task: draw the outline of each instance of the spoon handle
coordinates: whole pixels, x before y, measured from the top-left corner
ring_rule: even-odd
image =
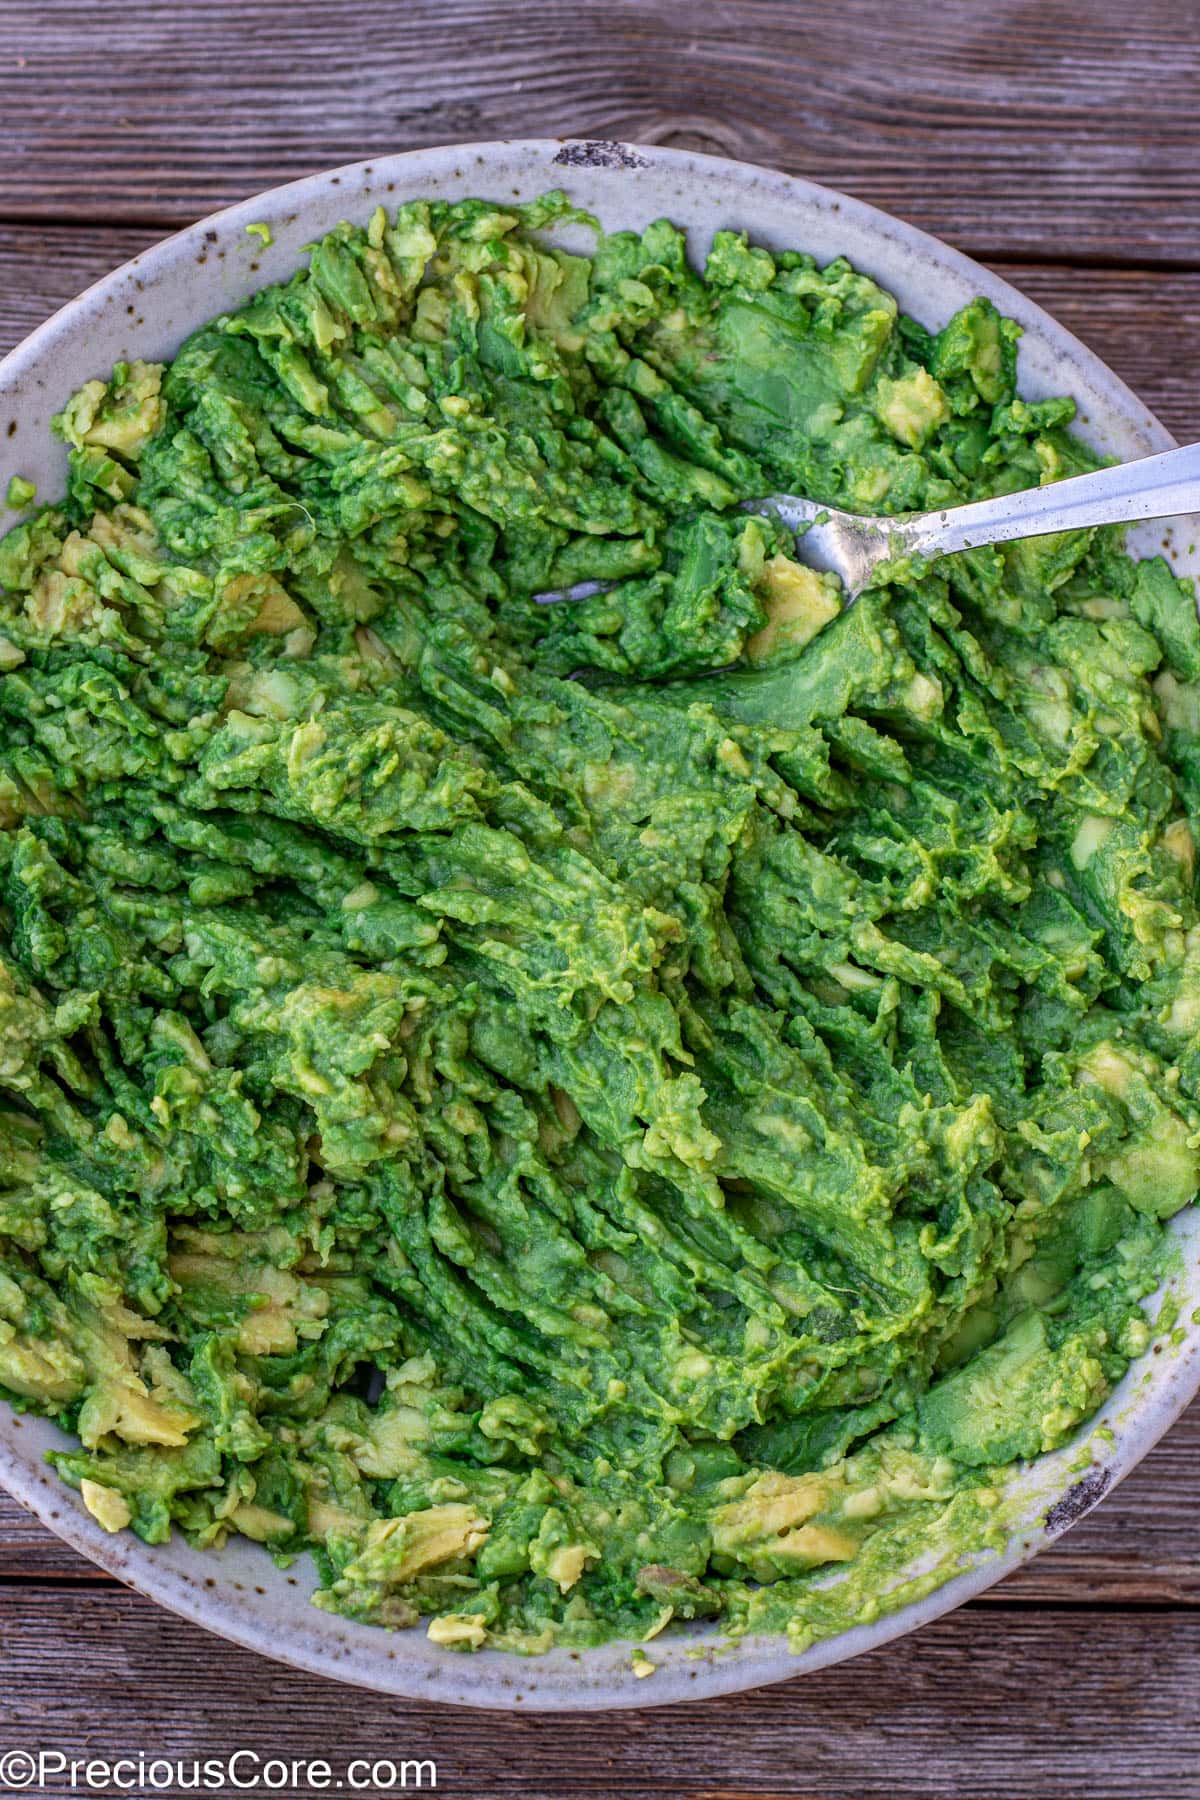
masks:
[[[900,524],[899,533],[907,551],[921,555],[944,555],[977,546],[1107,524],[1128,523],[1200,512],[1200,444],[1192,444],[1146,458],[987,500],[922,515]]]

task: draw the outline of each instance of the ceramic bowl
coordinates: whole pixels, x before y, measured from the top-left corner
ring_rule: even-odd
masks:
[[[687,229],[693,254],[703,256],[714,229],[737,227],[769,247],[802,247],[824,261],[842,253],[896,295],[904,309],[934,329],[971,297],[982,292],[1023,326],[1019,387],[1027,399],[1069,392],[1079,405],[1079,430],[1102,451],[1127,460],[1172,446],[1170,434],[1096,357],[1018,291],[952,249],[871,207],[798,178],[688,152],[601,142],[513,141],[426,150],[355,164],[283,186],[202,221],[133,259],[55,315],[0,364],[0,491],[14,472],[33,478],[44,496],[62,491],[66,459],[49,434],[49,419],[77,386],[125,358],[168,359],[193,328],[295,270],[306,246],[343,218],[363,222],[374,207],[416,197],[526,199],[560,186],[610,228],[639,227],[665,214]],[[104,1532],[42,1460],[46,1450],[67,1440],[50,1423],[0,1407],[0,1481],[67,1542],[134,1588],[223,1637],[292,1666],[397,1695],[521,1710],[644,1706],[749,1688],[836,1663],[895,1639],[982,1592],[1082,1515],[1143,1457],[1200,1387],[1200,1227],[1200,1208],[1172,1222],[1180,1253],[1172,1287],[1182,1328],[1160,1336],[1077,1440],[1017,1475],[1009,1492],[1018,1524],[1004,1550],[977,1560],[926,1598],[794,1656],[780,1638],[747,1637],[731,1644],[711,1632],[654,1640],[652,1678],[635,1678],[628,1644],[522,1660],[493,1650],[459,1655],[431,1644],[420,1629],[389,1633],[322,1613],[309,1604],[316,1573],[306,1560],[279,1572],[262,1549],[240,1538],[218,1553],[194,1552],[179,1538],[157,1548]],[[1167,548],[1179,572],[1200,572],[1195,521],[1141,528],[1132,539],[1138,550]],[[245,229],[262,221],[271,227],[270,247]]]

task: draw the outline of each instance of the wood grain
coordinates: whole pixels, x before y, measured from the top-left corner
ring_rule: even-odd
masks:
[[[891,0],[713,1],[681,10],[676,0],[385,0],[365,8],[355,0],[244,0],[237,5],[115,0],[4,0],[0,7],[0,95],[7,125],[0,151],[0,217],[176,223],[290,177],[349,160],[439,143],[517,136],[611,137],[683,145],[770,164],[841,187],[986,255],[1200,264],[1200,172],[1195,151],[1195,6],[1191,0],[1144,0],[1138,8],[1064,0]]]
[[[857,1662],[745,1696],[592,1720],[578,1717],[503,1716],[385,1699],[289,1672],[214,1640],[126,1592],[33,1588],[4,1594],[5,1749],[70,1746],[80,1755],[224,1756],[239,1746],[267,1755],[326,1757],[340,1774],[351,1757],[435,1758],[439,1790],[474,1800],[728,1800],[745,1795],[793,1800],[960,1800],[966,1793],[994,1800],[1043,1800],[1052,1795],[1127,1800],[1196,1800],[1195,1775],[1179,1733],[1194,1734],[1200,1678],[1200,1614],[968,1609]],[[1096,1744],[1110,1752],[1102,1786],[1097,1782]]]
[[[1090,344],[1183,440],[1200,438],[1200,166],[1196,153],[1200,0],[992,0],[711,0],[703,7],[662,0],[214,0],[195,7],[168,0],[0,0],[0,352],[97,277],[177,225],[259,189],[346,160],[439,143],[507,136],[619,137],[746,157],[825,181],[909,218],[986,260]],[[1196,1755],[1200,1670],[1200,1401],[1120,1489],[1049,1551],[971,1607],[855,1664],[740,1698],[605,1719],[509,1717],[397,1703],[301,1676],[220,1643],[112,1583],[9,1500],[0,1497],[0,1748],[60,1748],[70,1755],[227,1755],[239,1745],[284,1756],[327,1756],[339,1775],[350,1756],[436,1757],[440,1790],[475,1800],[896,1800],[1200,1800]]]

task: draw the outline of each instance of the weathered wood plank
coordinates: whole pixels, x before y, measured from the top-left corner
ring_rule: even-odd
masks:
[[[69,226],[45,227],[18,223],[0,225],[0,354],[6,353],[41,322],[100,278],[165,235],[161,229],[141,227]]]
[[[1194,153],[1196,54],[1193,7],[1151,0],[1134,9],[1061,0],[941,0],[842,0],[834,13],[822,0],[730,0],[681,12],[673,0],[413,0],[402,8],[364,8],[350,0],[247,0],[235,7],[64,0],[0,3],[0,93],[7,125],[0,151],[0,217],[179,222],[274,183],[347,160],[437,143],[517,136],[607,137],[680,144],[779,166],[849,190],[974,249],[997,255],[1200,262],[1200,174]]]
[[[1200,438],[1200,272],[1075,268],[1054,264],[1008,264],[998,259],[991,266],[1040,303],[1110,364],[1182,440]],[[60,305],[163,235],[158,228],[17,224],[0,225],[0,354],[4,353]]]
[[[1182,443],[1200,437],[1200,276],[1188,273],[1063,268],[1054,264],[1018,266],[996,262],[992,266],[1088,345],[1149,405]]]
[[[431,0],[364,8],[342,0],[241,0],[240,5],[0,0],[0,348],[7,348],[57,305],[167,229],[255,190],[336,162],[439,142],[517,135],[613,136],[683,145],[781,166],[861,195],[985,256],[1097,350],[1182,438],[1200,438],[1200,167],[1195,158],[1196,10],[1191,0],[1079,6],[1071,0],[839,0],[733,0],[683,11],[667,0]],[[385,1701],[298,1676],[223,1645],[107,1582],[9,1501],[0,1499],[0,1749],[47,1746],[75,1754],[227,1755],[237,1744],[292,1756],[327,1756],[340,1774],[351,1756],[436,1756],[442,1790],[484,1800],[602,1795],[608,1800],[866,1800],[987,1794],[988,1800],[1195,1799],[1200,1596],[1200,1405],[1106,1505],[986,1600],[858,1664],[735,1700],[629,1716],[598,1733],[575,1719],[502,1718]]]
[[[64,1578],[105,1582],[109,1580],[100,1569],[78,1555],[58,1538],[18,1501],[0,1489],[0,1580],[32,1582]]]
[[[1200,1615],[1165,1612],[1089,1613],[1009,1609],[969,1610],[850,1665],[742,1697],[622,1716],[600,1734],[575,1717],[502,1716],[387,1700],[296,1674],[214,1641],[126,1592],[18,1589],[0,1592],[0,1625],[4,1640],[3,1749],[58,1749],[78,1755],[226,1756],[237,1746],[266,1756],[325,1757],[340,1776],[351,1757],[435,1758],[439,1790],[480,1800],[561,1800],[564,1795],[622,1800],[729,1800],[745,1795],[836,1800],[934,1800],[986,1793],[988,1800],[1069,1800],[1099,1792],[1108,1800],[1195,1800],[1194,1738],[1200,1677]]]

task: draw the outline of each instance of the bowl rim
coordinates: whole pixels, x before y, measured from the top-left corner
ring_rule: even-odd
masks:
[[[634,1678],[628,1643],[528,1660],[493,1651],[454,1657],[410,1633],[387,1633],[321,1613],[306,1601],[308,1626],[291,1618],[292,1636],[282,1634],[263,1587],[276,1577],[263,1549],[240,1541],[220,1552],[192,1552],[174,1533],[171,1545],[149,1547],[126,1533],[109,1537],[59,1478],[19,1447],[48,1423],[0,1405],[0,1482],[69,1545],[132,1588],[212,1633],[291,1667],[401,1697],[522,1711],[642,1708],[745,1690],[823,1668],[894,1641],[985,1591],[1091,1509],[1154,1445],[1200,1388],[1200,1331],[1193,1326],[1155,1368],[1124,1394],[1118,1388],[1103,1411],[1114,1439],[1080,1476],[1079,1440],[1039,1460],[1022,1477],[1033,1497],[1025,1522],[1004,1550],[988,1555],[936,1589],[888,1614],[793,1654],[782,1637],[748,1637],[732,1643],[695,1634],[653,1644],[650,1659],[662,1658],[653,1683]],[[45,377],[36,373],[94,312],[142,287],[141,276],[193,255],[203,263],[209,245],[259,222],[293,224],[315,199],[341,187],[346,205],[365,215],[369,199],[383,200],[386,183],[418,196],[422,181],[461,179],[465,192],[487,191],[491,168],[517,158],[544,169],[544,186],[571,185],[571,170],[658,171],[758,188],[804,211],[836,215],[847,234],[889,244],[942,277],[952,276],[1017,319],[1064,370],[1062,386],[1083,394],[1083,432],[1120,440],[1127,456],[1173,447],[1173,436],[1104,363],[1018,289],[942,241],[860,200],[804,179],[732,159],[672,148],[582,139],[503,139],[401,152],[310,174],[214,212],[138,253],[59,309],[0,361],[0,400]],[[215,1557],[251,1579],[220,1584],[209,1577]],[[263,272],[254,287],[280,278]]]

